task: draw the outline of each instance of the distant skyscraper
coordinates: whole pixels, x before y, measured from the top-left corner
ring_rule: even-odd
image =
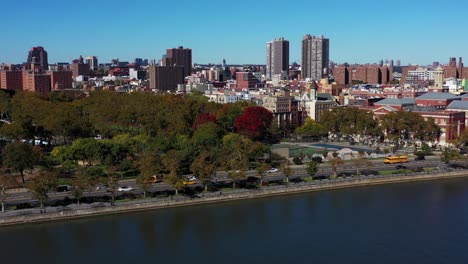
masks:
[[[379,66],[382,67],[384,62],[385,61],[381,60],[379,62]]]
[[[289,66],[289,41],[288,41],[281,37],[278,40],[274,39],[270,42],[267,42],[267,52],[266,75],[266,79],[271,80],[273,76],[278,75],[284,73],[288,76]]]
[[[329,39],[325,38],[322,36],[317,37],[309,35],[305,35],[302,42],[302,56],[301,71],[302,79],[306,79],[309,78],[313,80],[319,80],[326,74],[328,74],[329,54]]]
[[[396,66],[399,67],[401,66],[401,61],[398,59],[396,62]]]
[[[98,60],[96,56],[89,56],[85,57],[85,63],[89,65],[90,69],[93,70],[93,71],[98,69]]]
[[[177,48],[167,49],[166,52],[166,57],[162,59],[162,66],[183,66],[184,68],[184,77],[191,75],[192,69],[192,50],[187,48],[184,49],[181,45]]]
[[[33,63],[33,58],[36,58],[36,62],[42,67],[42,70],[48,70],[48,55],[44,48],[40,46],[36,46],[38,47],[34,47],[29,51],[27,63],[28,67]]]

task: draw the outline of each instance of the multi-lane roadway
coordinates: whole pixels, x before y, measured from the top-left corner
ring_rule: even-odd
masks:
[[[391,170],[400,164],[384,164],[382,160],[373,160],[371,166],[360,167],[359,171],[364,174],[377,174],[378,171]],[[426,168],[435,167],[444,168],[447,166],[438,159],[430,159],[432,160],[414,161],[407,163],[401,164],[406,167],[408,171],[417,168]],[[28,203],[36,201],[30,192],[25,191],[13,193],[9,195],[6,202],[11,205],[23,203]],[[348,162],[337,167],[337,176],[350,176],[355,173],[357,169],[352,162]],[[116,192],[117,197],[126,193],[141,194],[143,191],[134,180],[125,180],[119,182],[119,186],[128,186],[134,189],[128,192]],[[292,166],[293,173],[289,178],[292,180],[308,176],[304,165]],[[333,174],[331,166],[327,163],[322,163],[319,167],[315,177],[327,177]],[[266,173],[262,181],[267,182],[279,181],[285,179],[285,175],[280,172]],[[218,172],[212,181],[215,183],[223,183],[228,184],[233,182],[226,172]],[[84,194],[84,197],[101,197],[110,195],[107,190],[102,188],[98,190],[94,189]],[[61,200],[66,197],[73,198],[71,192],[61,192],[57,193],[49,193],[49,201]],[[149,192],[159,192],[171,190],[170,186],[164,183],[154,183],[150,188]],[[246,173],[246,177],[257,177],[257,173],[254,169]],[[198,182],[197,184],[189,185],[189,188],[201,187],[201,183]]]

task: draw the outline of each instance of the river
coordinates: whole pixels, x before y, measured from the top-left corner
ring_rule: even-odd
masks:
[[[0,263],[312,263],[468,263],[468,179],[453,179],[449,180],[382,185],[231,202],[180,208],[172,208],[145,212],[114,215],[68,221],[8,227],[0,227]]]

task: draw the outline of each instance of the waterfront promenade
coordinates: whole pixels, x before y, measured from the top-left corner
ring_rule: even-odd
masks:
[[[164,198],[156,198],[137,200],[119,203],[113,206],[107,203],[84,204],[80,206],[72,205],[65,207],[47,207],[47,213],[41,213],[41,209],[31,209],[7,212],[0,215],[0,225],[12,225],[61,220],[94,216],[164,208],[182,206],[186,206],[209,203],[222,202],[244,199],[249,199],[306,192],[374,185],[395,183],[417,181],[438,180],[464,177],[468,176],[468,170],[459,170],[455,171],[441,171],[434,173],[430,173],[424,172],[405,175],[403,174],[371,176],[363,176],[318,180],[311,182],[291,183],[288,185],[268,186],[257,189],[251,190],[242,189],[208,193],[204,193],[189,197],[185,196],[176,196]]]

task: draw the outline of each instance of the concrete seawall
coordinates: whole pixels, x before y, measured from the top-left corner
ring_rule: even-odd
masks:
[[[58,212],[51,212],[39,214],[29,214],[17,216],[0,216],[0,226],[12,225],[62,220],[95,216],[156,209],[182,206],[186,206],[209,203],[224,202],[238,200],[290,194],[344,188],[394,183],[445,179],[467,177],[468,171],[461,171],[427,174],[422,173],[418,174],[370,177],[355,177],[351,178],[320,181],[311,183],[295,184],[291,184],[287,186],[279,186],[267,187],[256,190],[244,190],[225,192],[224,194],[218,193],[210,193],[201,197],[195,198],[169,199],[161,199],[155,198],[142,201],[134,201],[126,203],[122,203],[115,206],[108,206],[104,205],[96,208],[76,209],[70,209]]]

